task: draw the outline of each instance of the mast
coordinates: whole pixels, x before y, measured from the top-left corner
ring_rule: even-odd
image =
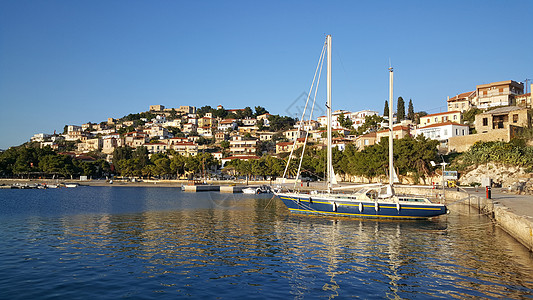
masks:
[[[393,155],[393,69],[391,66],[389,69],[389,184],[392,188],[394,182],[394,178]]]
[[[331,35],[327,35],[326,39],[327,47],[327,105],[326,103],[327,111],[327,120],[328,124],[327,129],[327,189],[330,194],[332,190],[332,177],[335,176],[333,172],[332,159],[332,147],[331,149],[332,141],[332,131],[331,127],[332,123],[331,100],[331,78],[332,74],[331,57]]]

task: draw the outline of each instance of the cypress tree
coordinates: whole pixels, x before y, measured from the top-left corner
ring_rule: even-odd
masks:
[[[389,114],[389,107],[388,102],[389,101],[385,100],[384,112],[383,114],[384,116],[388,116]]]
[[[405,119],[405,105],[404,101],[402,97],[400,97],[398,98],[397,113],[397,120],[398,122]]]
[[[414,121],[415,117],[414,108],[412,101],[412,99],[410,99],[408,106],[408,110],[407,119],[412,120],[410,121]]]

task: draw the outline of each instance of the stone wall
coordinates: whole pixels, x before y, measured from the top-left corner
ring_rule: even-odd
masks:
[[[460,191],[452,191],[446,190],[446,204],[449,210],[453,211],[456,210],[460,211],[469,206],[490,217],[505,231],[526,247],[529,251],[533,251],[533,222],[526,217],[519,216],[512,212],[505,206],[495,203],[493,200],[473,195]],[[425,188],[415,187],[395,187],[396,193],[419,194],[425,195],[428,197],[435,197],[439,195],[431,196],[438,191]]]
[[[449,138],[448,143],[448,152],[464,152],[468,150],[475,142],[480,141],[486,142],[491,141],[500,141],[509,142],[511,136],[510,129],[498,129],[492,130],[488,133],[484,133],[474,134],[463,136],[457,136]]]

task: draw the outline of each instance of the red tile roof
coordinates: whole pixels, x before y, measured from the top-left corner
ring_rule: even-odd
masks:
[[[448,102],[451,102],[459,100],[459,99],[463,99],[474,96],[476,92],[477,91],[470,91],[472,92],[468,92],[462,93],[453,97],[448,100]]]
[[[450,125],[454,125],[468,127],[468,125],[458,123],[449,121],[446,122],[433,124],[426,126],[418,128],[419,129],[423,129],[437,127]]]
[[[432,117],[436,116],[443,115],[451,114],[460,113],[460,111],[449,111],[447,112],[437,113],[424,116],[425,117],[420,117],[423,118],[428,117]]]

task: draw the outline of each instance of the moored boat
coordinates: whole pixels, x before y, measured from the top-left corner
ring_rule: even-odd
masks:
[[[337,191],[347,189],[343,187],[336,188],[332,187],[337,184],[332,162],[332,149],[331,74],[331,36],[328,34],[319,62],[323,61],[323,57],[327,52],[327,102],[326,106],[327,112],[327,144],[326,189],[322,191],[301,192],[296,190],[296,183],[300,175],[300,166],[297,173],[293,191],[281,189],[275,193],[292,213],[304,213],[324,215],[333,215],[351,217],[408,219],[427,219],[447,213],[446,205],[439,203],[434,203],[424,196],[408,195],[396,195],[394,191],[393,142],[393,126],[392,117],[389,121],[389,181],[387,185],[379,184],[350,187],[359,189],[358,191],[343,193]],[[390,67],[389,72],[390,77],[389,88],[389,116],[393,116],[393,71]],[[292,155],[291,150],[285,171],[284,178],[287,171]],[[309,134],[306,130],[305,143]],[[305,144],[302,153],[305,153]],[[302,119],[305,115],[305,108]],[[312,114],[311,110],[310,119]]]

